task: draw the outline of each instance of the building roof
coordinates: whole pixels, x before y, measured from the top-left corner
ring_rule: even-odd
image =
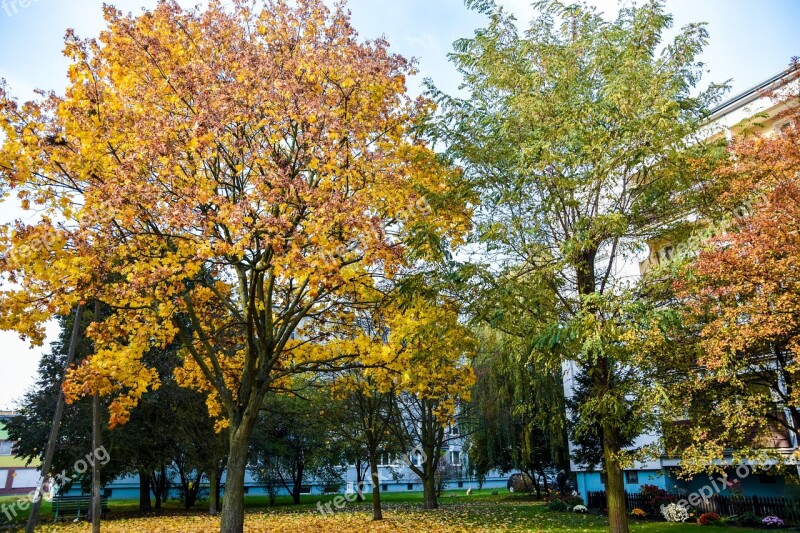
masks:
[[[723,102],[710,110],[710,115],[709,120],[713,120],[733,109],[746,105],[767,93],[774,90],[795,78],[800,77],[800,64],[795,64],[783,70]]]

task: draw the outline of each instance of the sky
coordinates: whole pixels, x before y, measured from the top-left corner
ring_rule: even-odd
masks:
[[[703,83],[730,81],[732,95],[745,90],[785,68],[793,56],[800,56],[800,33],[795,30],[800,17],[800,0],[666,0],[666,9],[674,15],[674,31],[691,22],[707,22],[711,39],[702,57],[708,71]],[[103,27],[101,0],[0,0],[0,78],[5,78],[13,94],[21,99],[30,99],[36,88],[64,92],[67,63],[61,52],[65,30],[72,27],[80,37],[96,37]],[[452,93],[458,89],[459,77],[448,61],[447,55],[456,39],[468,36],[485,21],[481,16],[466,9],[462,0],[349,0],[353,24],[364,38],[386,37],[397,53],[418,59],[420,76],[409,81],[409,90],[418,94],[423,78],[431,78],[439,89]],[[0,332],[0,410],[11,408],[33,382],[42,348],[32,349],[12,333]],[[497,0],[516,16],[521,26],[526,25],[533,13],[529,0]],[[143,8],[152,8],[157,0],[105,0],[124,11],[137,13]],[[608,17],[616,16],[620,3],[614,0],[587,0]],[[13,203],[0,203],[0,222],[7,222],[23,216]],[[188,7],[198,2],[181,0],[181,4]],[[51,339],[57,332],[54,326],[48,329]]]

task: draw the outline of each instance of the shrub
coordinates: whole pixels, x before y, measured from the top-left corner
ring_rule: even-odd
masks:
[[[669,504],[661,507],[661,513],[667,522],[684,522],[689,519],[689,512],[683,507],[674,503]]]
[[[567,504],[562,500],[558,498],[555,498],[550,500],[548,504],[548,508],[550,511],[561,512],[567,511],[569,508]]]
[[[651,498],[657,494],[664,491],[656,485],[646,484],[640,486],[640,491],[645,497]]]
[[[570,495],[566,495],[559,497],[568,507],[573,507],[577,505],[585,505],[581,497],[576,495]]]
[[[741,526],[756,526],[761,524],[761,522],[758,517],[758,516],[753,513],[748,511],[749,512],[744,512],[734,517],[734,521]]]
[[[638,518],[645,518],[649,515],[648,514],[647,512],[639,508],[636,508],[632,510],[631,515]]]
[[[767,516],[762,519],[762,524],[768,528],[780,528],[785,526],[783,520],[778,517],[774,516]]]
[[[526,473],[514,473],[509,479],[507,485],[509,492],[514,493],[532,493],[535,488],[532,478]]]
[[[657,496],[650,500],[649,503],[650,510],[652,514],[657,514],[663,507],[675,504],[675,499],[665,493],[664,495]]]
[[[721,517],[718,514],[711,512],[707,513],[703,513],[697,520],[698,524],[703,525],[709,525],[716,522],[719,522]]]
[[[550,492],[547,496],[549,502],[547,507],[552,511],[567,511],[577,506],[584,506],[584,502],[580,496],[569,494],[564,494],[557,492]]]
[[[665,490],[655,485],[645,484],[640,487],[640,492],[648,501],[648,506],[650,513],[657,514],[662,507],[674,502],[676,499]]]

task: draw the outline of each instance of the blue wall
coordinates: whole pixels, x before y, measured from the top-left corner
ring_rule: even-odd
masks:
[[[723,488],[722,483],[717,480],[721,475],[714,475],[715,487],[707,474],[696,475],[692,480],[684,480],[677,477],[675,469],[667,468],[663,470],[637,470],[638,476],[637,483],[629,483],[625,479],[625,490],[632,493],[640,492],[641,485],[647,484],[654,485],[673,493],[683,493],[687,494],[700,491],[702,487],[710,487],[716,493],[727,495],[732,493],[731,488]],[[739,479],[741,494],[745,496],[795,496],[800,495],[800,487],[793,484],[787,484],[781,476],[764,476],[751,472],[743,477],[737,476],[735,470],[728,470],[728,476],[732,479]],[[605,491],[599,472],[577,472],[578,493],[587,502],[587,492]]]
[[[110,500],[139,500],[139,493],[138,476],[135,475],[118,479],[105,486],[105,491],[110,491]],[[414,480],[392,480],[380,484],[383,492],[420,492],[424,489],[418,478]],[[247,489],[247,495],[256,496],[262,496],[267,495],[266,489],[258,484],[257,481],[248,476],[244,482]],[[481,486],[485,489],[503,491],[507,490],[507,477],[489,479]],[[469,488],[478,489],[478,482],[463,479],[461,488],[458,480],[448,482],[445,491],[465,490]],[[324,485],[308,481],[311,488],[311,494],[320,495],[324,494]],[[73,496],[81,494],[80,484],[75,484],[68,494]],[[170,498],[179,498],[179,488],[172,486],[170,493]],[[284,496],[290,494],[282,486],[277,493]],[[340,491],[344,493],[348,486],[346,482],[342,482]],[[408,489],[408,483],[412,483],[412,490]]]
[[[577,472],[577,478],[578,492],[585,503],[588,502],[587,492],[593,492],[604,491],[605,487],[602,482],[601,476],[600,472]]]
[[[641,486],[646,484],[658,486],[659,488],[666,489],[668,481],[662,470],[629,470],[637,473],[638,478],[635,483],[629,483],[627,475],[624,472],[625,491],[633,493],[640,492]],[[605,487],[602,481],[600,472],[577,472],[578,490],[585,503],[588,499],[587,492],[600,492],[605,491]]]
[[[797,489],[796,485],[787,484],[782,476],[761,475],[757,472],[752,472],[745,476],[737,476],[735,468],[726,471],[730,479],[738,479],[740,483],[740,493],[745,496],[785,496],[790,495],[794,496]],[[733,491],[728,487],[723,489],[723,484],[717,479],[723,476],[719,474],[713,475],[713,482],[708,475],[702,474],[696,475],[690,480],[678,479],[671,468],[668,472],[669,479],[668,483],[671,491],[692,492],[697,492],[704,487],[710,487],[715,493],[730,495]],[[740,473],[744,474],[744,468]]]

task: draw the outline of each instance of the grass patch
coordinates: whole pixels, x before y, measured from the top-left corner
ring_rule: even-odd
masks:
[[[371,521],[371,500],[348,503],[341,511],[325,516],[319,512],[317,502],[324,504],[333,500],[333,495],[303,495],[300,505],[291,505],[290,497],[279,497],[276,506],[270,507],[266,496],[247,496],[246,501],[246,531],[272,531],[323,532],[352,530],[390,532],[487,532],[586,533],[607,531],[607,519],[602,516],[549,512],[543,503],[534,501],[529,497],[502,492],[493,496],[490,490],[475,491],[468,497],[465,490],[446,491],[440,502],[440,509],[430,512],[422,510],[422,494],[418,492],[382,493],[386,520],[376,523]],[[207,533],[219,528],[219,518],[206,515],[202,503],[187,513],[176,500],[167,502],[161,512],[143,515],[137,511],[138,501],[112,501],[110,505],[111,515],[104,523],[103,530],[110,533],[153,532]],[[639,533],[701,533],[698,524],[675,524],[631,520],[631,531]],[[43,502],[41,531],[61,533],[87,531],[87,523],[52,525],[52,511],[49,502]],[[757,530],[750,528],[717,527],[709,530],[724,533],[749,533]],[[0,498],[0,504],[12,502],[17,498]]]

